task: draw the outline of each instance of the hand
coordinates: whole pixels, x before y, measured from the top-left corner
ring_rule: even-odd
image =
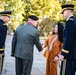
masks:
[[[43,51],[45,47],[43,46],[45,45],[42,45],[42,49]]]
[[[62,61],[64,60],[64,56],[62,55],[57,55],[59,56],[59,60]]]
[[[56,56],[53,61],[54,61],[54,62],[59,60],[58,56]]]
[[[5,54],[1,53],[3,54],[0,54],[0,58],[1,57]]]

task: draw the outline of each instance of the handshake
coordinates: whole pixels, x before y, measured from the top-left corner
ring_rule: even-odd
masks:
[[[60,61],[58,60],[63,61],[64,60],[64,56],[60,54],[61,55],[56,56],[53,61],[55,62],[56,61]]]

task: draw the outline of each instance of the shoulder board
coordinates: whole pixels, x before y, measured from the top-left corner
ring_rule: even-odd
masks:
[[[2,25],[7,25],[5,23]]]
[[[71,18],[68,19],[73,21],[73,19]]]

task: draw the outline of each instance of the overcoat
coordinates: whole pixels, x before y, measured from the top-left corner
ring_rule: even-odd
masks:
[[[58,67],[58,61],[54,62],[53,61],[54,58],[60,53],[62,48],[62,44],[58,39],[58,38],[54,41],[51,52],[50,49],[50,45],[55,36],[56,35],[50,35],[48,39],[46,41],[45,39],[44,46],[47,47],[44,53],[44,55],[46,58],[46,75],[57,75]]]
[[[63,49],[65,50],[62,50],[61,54],[67,59],[76,59],[76,18],[75,20],[74,16],[71,16],[66,22],[65,28],[64,31],[64,36]]]
[[[0,54],[4,54],[5,42],[7,33],[7,26],[6,26],[4,21],[1,19],[0,20]],[[3,66],[4,56],[4,55],[1,57],[0,58],[0,74],[1,74]]]
[[[4,53],[5,42],[7,33],[7,26],[6,26],[4,21],[1,19],[0,20],[0,53]]]
[[[16,32],[14,34],[12,41],[12,54],[11,55],[15,57],[17,57],[23,59],[29,60],[33,60],[33,58],[34,46],[35,44],[37,48],[40,52],[42,50],[42,46],[39,40],[39,33],[38,29],[31,25],[31,24],[28,24],[21,26],[17,28]]]

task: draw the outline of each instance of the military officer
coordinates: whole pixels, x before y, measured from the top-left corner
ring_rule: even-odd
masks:
[[[6,37],[7,33],[7,25],[4,23],[8,23],[6,22],[10,21],[10,17],[11,11],[4,11],[0,12],[0,75],[1,75],[3,65],[4,55],[5,42]]]
[[[17,28],[14,34],[12,41],[12,46],[11,55],[15,57],[16,61],[15,59],[16,67],[16,75],[31,75],[31,71],[33,63],[33,59],[34,45],[36,45],[36,46],[38,50],[38,51],[42,51],[42,49],[43,49],[39,39],[39,35],[40,35],[38,30],[37,27],[38,21],[38,17],[34,15],[29,15],[28,18],[28,22],[24,25]]]
[[[60,75],[75,75],[75,65],[74,67],[76,60],[76,20],[73,14],[74,5],[72,4],[66,4],[61,6],[62,8],[62,14],[65,19],[66,19],[66,23],[64,31],[64,39],[63,48],[61,54],[60,56],[59,54],[59,59],[62,60],[61,71],[60,70]]]

